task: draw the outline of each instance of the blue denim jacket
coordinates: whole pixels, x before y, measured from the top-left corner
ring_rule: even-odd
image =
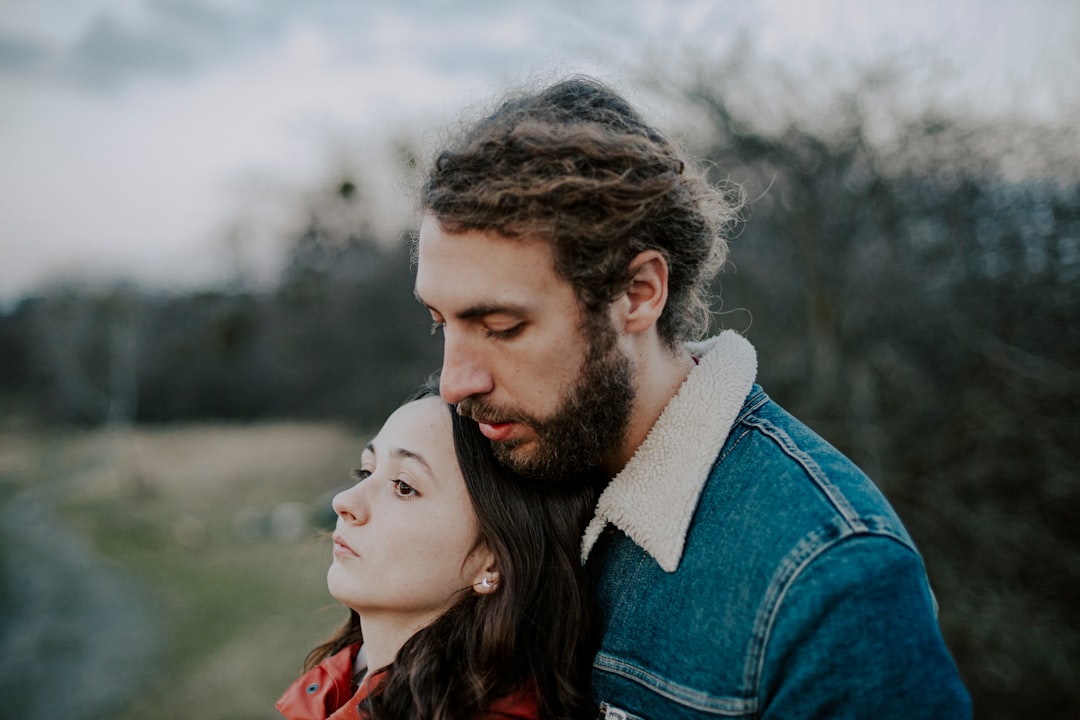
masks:
[[[731,332],[712,340],[699,363],[628,466],[604,491],[582,549],[596,580],[603,640],[594,662],[593,695],[607,718],[970,718],[972,705],[938,629],[935,604],[920,557],[896,514],[872,482],[844,456],[775,403],[753,382],[757,359],[748,342]]]

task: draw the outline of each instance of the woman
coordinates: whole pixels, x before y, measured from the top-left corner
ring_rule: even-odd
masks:
[[[596,717],[587,684],[594,645],[589,628],[589,599],[579,558],[580,535],[591,511],[594,495],[590,489],[539,486],[500,467],[475,423],[462,419],[437,397],[429,395],[399,407],[364,451],[354,486],[334,497],[333,508],[338,516],[328,583],[331,594],[350,609],[349,619],[334,637],[308,654],[304,673],[279,700],[276,707],[290,720],[413,718],[561,718]]]

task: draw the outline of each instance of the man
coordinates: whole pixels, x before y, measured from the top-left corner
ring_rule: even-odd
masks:
[[[560,482],[599,470],[609,479],[583,540],[582,555],[596,579],[603,642],[594,662],[592,690],[605,716],[615,718],[961,718],[971,716],[970,701],[940,634],[923,564],[901,522],[870,480],[844,456],[770,400],[756,383],[756,354],[749,342],[731,330],[703,343],[690,343],[707,321],[706,285],[727,254],[722,232],[735,211],[692,165],[618,95],[590,79],[574,79],[504,103],[436,159],[420,197],[425,212],[417,242],[416,294],[444,333],[443,398],[476,421],[503,461],[520,472]]]

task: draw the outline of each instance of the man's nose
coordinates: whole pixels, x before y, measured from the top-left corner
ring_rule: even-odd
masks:
[[[466,338],[462,338],[453,332],[445,332],[444,339],[443,365],[440,376],[440,394],[447,403],[456,404],[469,397],[488,394],[493,388],[493,379],[479,353],[469,345]]]

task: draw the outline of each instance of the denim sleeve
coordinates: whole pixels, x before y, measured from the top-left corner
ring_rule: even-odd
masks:
[[[947,718],[951,720],[972,718],[971,701],[941,636],[921,559],[912,549],[890,537],[863,535],[844,539],[810,560],[793,578],[780,595],[767,628],[759,681],[762,717],[789,720],[800,718],[906,718]]]

